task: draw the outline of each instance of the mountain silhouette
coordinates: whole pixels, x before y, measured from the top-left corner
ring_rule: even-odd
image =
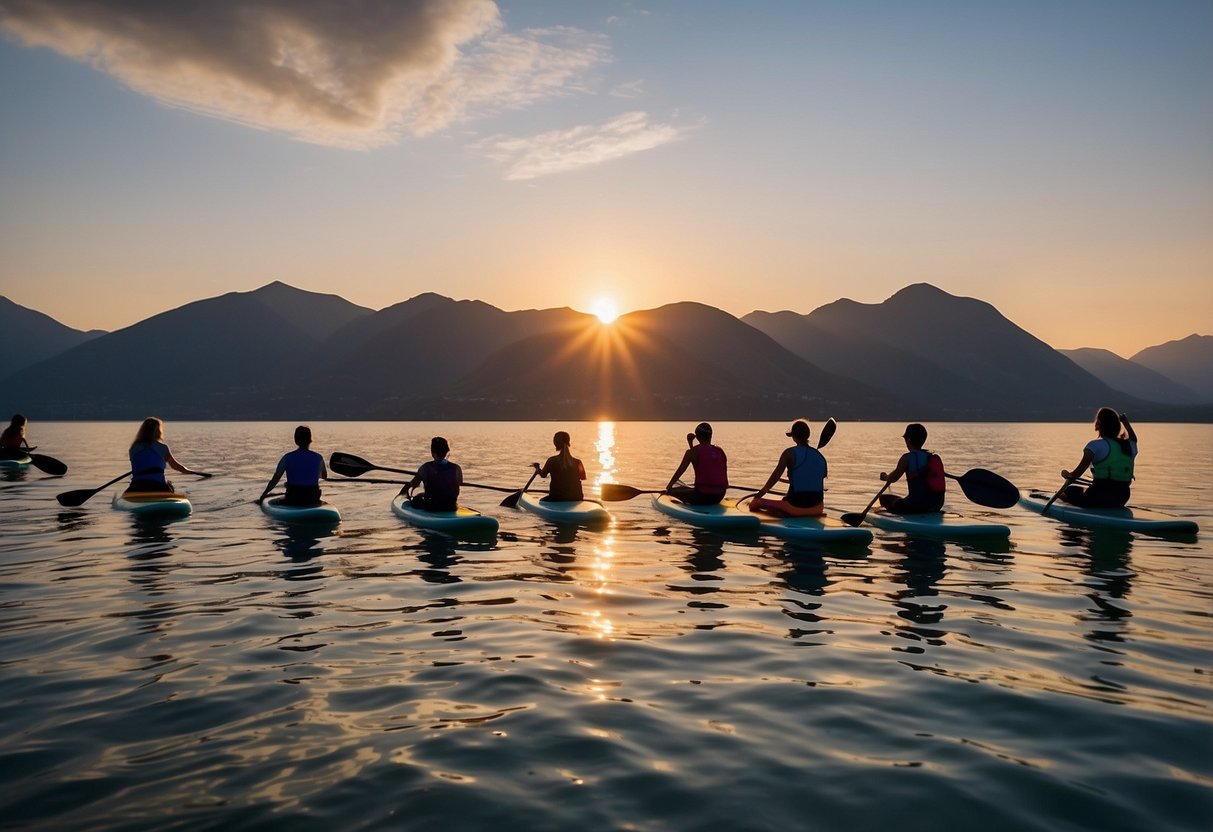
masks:
[[[0,366],[0,375],[10,375],[30,366],[104,334],[102,330],[80,331],[62,324],[44,313],[33,310],[0,296],[0,353],[3,357],[3,362]]]
[[[182,306],[89,341],[10,376],[3,387],[5,400],[19,391],[21,406],[43,418],[113,418],[136,419],[152,414],[176,418],[257,418],[280,414],[266,388],[309,371],[317,348],[333,330],[371,312],[336,296],[307,292],[276,282],[251,292],[234,292]]]
[[[1188,337],[1147,348],[1132,356],[1131,360],[1162,374],[1196,392],[1204,402],[1213,402],[1213,336],[1193,334]]]
[[[865,304],[846,299],[820,307],[811,313],[793,318],[787,313],[750,313],[743,320],[771,335],[799,355],[833,372],[847,375],[915,402],[922,418],[975,419],[1064,419],[1089,417],[1093,408],[1123,396],[1040,340],[1021,329],[984,301],[954,296],[926,283],[907,286],[880,304]]]
[[[1058,350],[1063,354],[1114,389],[1148,401],[1176,404],[1196,404],[1203,401],[1202,397],[1191,389],[1145,366],[1119,356],[1107,350],[1094,348],[1082,348],[1071,350]]]

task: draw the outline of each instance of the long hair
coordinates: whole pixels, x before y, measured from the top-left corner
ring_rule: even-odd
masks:
[[[1127,435],[1122,435],[1120,417],[1117,411],[1108,407],[1100,407],[1097,411],[1095,419],[1095,425],[1100,437],[1110,441],[1117,441],[1124,453],[1128,454],[1132,451]]]
[[[558,431],[553,438],[553,443],[558,452],[560,460],[560,465],[565,468],[570,468],[574,466],[575,462],[570,451],[571,439],[570,435],[564,431]]]
[[[149,444],[160,441],[163,437],[163,423],[161,419],[156,417],[148,417],[142,422],[135,438],[131,446],[131,450],[134,450],[135,446],[142,444]]]

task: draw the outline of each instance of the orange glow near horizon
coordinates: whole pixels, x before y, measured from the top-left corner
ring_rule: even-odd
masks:
[[[620,315],[618,304],[614,299],[606,297],[600,297],[595,300],[591,306],[591,311],[599,320],[603,325],[611,325]]]

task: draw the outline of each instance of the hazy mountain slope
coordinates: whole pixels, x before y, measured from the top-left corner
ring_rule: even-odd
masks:
[[[1203,399],[1194,391],[1145,366],[1121,357],[1107,350],[1092,348],[1081,348],[1072,350],[1058,350],[1063,354],[1116,390],[1150,401],[1174,404],[1197,404]]]
[[[1132,356],[1131,360],[1157,372],[1191,389],[1205,402],[1213,402],[1213,336],[1194,334],[1184,338],[1145,349]]]
[[[0,378],[11,375],[23,369],[104,334],[101,330],[81,331],[62,324],[44,313],[22,306],[0,295]]]

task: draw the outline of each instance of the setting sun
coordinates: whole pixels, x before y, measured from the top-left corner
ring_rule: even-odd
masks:
[[[599,298],[592,303],[591,312],[604,324],[611,324],[619,315],[619,311],[617,303],[613,300],[609,298]]]

